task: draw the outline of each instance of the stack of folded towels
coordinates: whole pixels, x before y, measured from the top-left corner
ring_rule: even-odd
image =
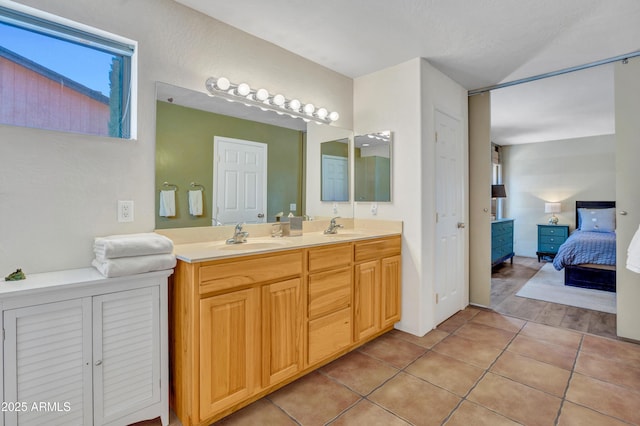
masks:
[[[173,243],[169,238],[155,233],[137,233],[139,234],[116,235],[95,238],[94,243],[95,258],[91,263],[101,274],[107,277],[116,277],[170,269],[176,266],[176,259],[173,253]]]

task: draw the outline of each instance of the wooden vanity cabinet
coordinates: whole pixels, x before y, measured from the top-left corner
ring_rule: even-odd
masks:
[[[184,425],[207,424],[222,414],[227,413],[270,386],[298,373],[303,367],[303,321],[302,250],[290,251],[195,263],[178,262],[175,279],[171,286],[172,349],[171,364],[172,377],[171,398],[174,409]]]
[[[307,366],[315,364],[345,349],[353,343],[352,330],[352,243],[343,244],[317,248],[308,249],[308,317],[307,330],[308,334],[307,355]]]
[[[400,319],[401,275],[401,241],[399,236],[381,239],[369,240],[354,243],[354,338],[356,342],[363,340],[391,326]]]
[[[391,329],[400,316],[400,236],[355,242],[346,242],[194,263],[179,261],[170,286],[171,348],[171,405],[184,426],[209,424],[315,369]]]

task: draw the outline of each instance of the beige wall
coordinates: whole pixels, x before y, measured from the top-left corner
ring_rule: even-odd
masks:
[[[205,79],[210,76],[227,76],[233,81],[241,81],[319,104],[340,113],[339,127],[352,128],[353,88],[352,80],[169,0],[104,1],[98,0],[79,0],[59,2],[44,0],[23,0],[24,4],[137,41],[139,49],[138,108],[138,140],[128,141],[0,125],[0,205],[2,209],[0,224],[0,272],[3,276],[20,267],[29,273],[84,267],[88,267],[93,256],[92,245],[94,236],[151,231],[155,225],[155,82],[159,81],[203,92]],[[117,223],[117,200],[133,200],[135,221],[131,223]]]
[[[544,202],[561,202],[562,213],[557,214],[560,224],[569,224],[571,230],[575,229],[575,200],[593,200],[616,201],[615,135],[604,135],[590,137],[508,146],[503,146],[503,180],[507,193],[505,205],[504,217],[515,219],[514,224],[514,251],[518,256],[536,257],[537,243],[537,224],[546,224],[550,215],[544,212]]]
[[[616,178],[617,210],[627,215],[617,215],[617,331],[619,336],[640,341],[640,310],[637,305],[640,300],[640,275],[625,268],[628,246],[640,223],[640,190],[638,184],[640,180],[640,144],[637,139],[640,134],[640,122],[639,118],[640,106],[640,58],[630,59],[628,64],[617,63],[615,69],[616,144]]]
[[[424,59],[417,58],[369,75],[357,78],[354,83],[354,115],[355,133],[360,134],[390,129],[393,133],[392,156],[392,201],[388,203],[378,203],[377,216],[372,216],[370,202],[357,202],[354,207],[354,217],[359,218],[403,220],[403,277],[402,320],[396,327],[417,335],[422,335],[434,327],[434,309],[435,227],[435,169],[434,116],[436,108],[459,120],[463,126],[462,133],[465,137],[464,163],[467,163],[467,91],[437,70]]]
[[[491,113],[491,93],[487,93],[469,97],[469,233],[469,281],[470,303],[481,306],[490,306],[491,278],[491,220],[490,215],[491,203],[491,137],[490,133]]]

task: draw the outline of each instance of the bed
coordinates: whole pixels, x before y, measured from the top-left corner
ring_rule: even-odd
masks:
[[[616,283],[615,218],[615,201],[576,201],[576,229],[560,247],[553,263],[556,270],[565,269],[565,285],[616,292]]]

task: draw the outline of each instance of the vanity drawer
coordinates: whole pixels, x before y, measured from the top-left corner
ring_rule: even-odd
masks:
[[[351,317],[351,308],[346,308],[336,312],[308,322],[308,364],[310,365],[322,360],[339,351],[345,348],[351,344],[351,332],[352,328]]]
[[[400,254],[401,250],[401,237],[391,237],[393,238],[378,239],[371,241],[356,242],[355,247],[355,262],[359,262],[371,259],[387,257]]]
[[[326,269],[350,265],[352,257],[352,245],[348,243],[341,245],[332,245],[327,247],[308,249],[308,268],[309,272],[314,272]]]
[[[237,287],[276,280],[302,274],[302,251],[298,250],[270,256],[263,256],[252,258],[243,257],[228,261],[222,261],[200,267],[199,272],[199,293],[201,294],[231,289]]]
[[[350,266],[342,269],[311,275],[309,277],[308,300],[308,315],[311,320],[327,314],[351,306],[352,280],[352,271]]]

